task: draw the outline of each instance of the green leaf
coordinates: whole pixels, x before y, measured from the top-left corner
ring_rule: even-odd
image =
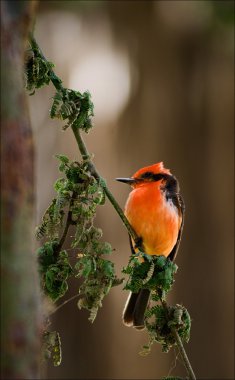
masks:
[[[53,246],[55,247],[50,246],[50,243],[46,243],[39,251],[39,260],[40,264],[41,280],[42,286],[46,294],[54,301],[63,296],[67,292],[68,286],[67,281],[68,277],[72,274],[72,268],[70,264],[68,259],[68,255],[66,251],[56,252],[57,245]]]
[[[54,188],[56,192],[62,191],[61,190],[64,188],[65,180],[66,182],[65,178],[59,178],[59,180],[58,178],[54,184]]]
[[[104,255],[108,255],[112,253],[113,251],[111,244],[107,242],[104,242],[102,248],[102,252]]]
[[[84,256],[77,264],[76,263],[75,269],[78,270],[78,274],[77,277],[81,277],[82,276],[87,277],[89,276],[91,272],[94,267],[94,265],[92,259],[89,257]]]
[[[55,157],[59,159],[62,163],[67,164],[69,163],[69,160],[67,156],[63,155],[55,155]]]
[[[114,265],[111,261],[107,260],[102,260],[101,263],[102,269],[104,273],[105,276],[110,277],[114,276]]]
[[[57,241],[53,241],[51,242],[47,242],[41,247],[37,250],[37,254],[39,263],[39,268],[42,272],[46,270],[50,265],[54,264],[56,259],[55,260],[54,252],[56,249],[58,245],[58,243]]]

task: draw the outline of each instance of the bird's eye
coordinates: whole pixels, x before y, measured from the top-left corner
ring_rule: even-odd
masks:
[[[147,181],[152,181],[154,180],[153,175],[153,173],[151,172],[147,172],[143,173],[140,177],[140,179]]]

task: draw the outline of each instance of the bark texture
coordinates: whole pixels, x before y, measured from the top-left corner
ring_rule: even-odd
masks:
[[[1,129],[1,177],[2,181],[1,204],[1,228],[2,232],[1,247],[2,252],[1,313],[2,322],[1,327],[1,343],[2,347],[1,364],[2,379],[26,379],[39,378],[40,325],[39,298],[39,285],[36,259],[33,253],[34,204],[34,154],[32,133],[29,120],[23,76],[24,56],[27,38],[37,1],[1,1],[1,48],[2,52],[1,63],[2,122]]]

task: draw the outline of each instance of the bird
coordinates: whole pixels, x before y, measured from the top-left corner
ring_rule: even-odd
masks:
[[[171,260],[175,260],[179,246],[181,238],[184,222],[185,205],[181,195],[178,181],[175,176],[171,174],[170,170],[165,168],[163,162],[159,162],[154,164],[140,169],[130,178],[116,178],[117,181],[125,183],[131,186],[132,190],[129,195],[125,205],[124,213],[128,221],[139,238],[138,247],[130,236],[130,243],[132,254],[136,253],[140,247],[143,252],[148,255],[162,255]],[[138,293],[130,292],[124,308],[122,317],[124,325],[134,327],[140,330],[145,328],[144,321],[145,312],[148,306],[150,297],[150,290],[142,288]]]

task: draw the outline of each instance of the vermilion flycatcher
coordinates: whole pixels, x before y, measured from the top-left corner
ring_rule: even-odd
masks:
[[[171,260],[175,259],[179,245],[183,228],[184,212],[184,203],[179,191],[179,185],[177,180],[161,162],[156,164],[140,169],[130,178],[117,178],[117,180],[131,185],[133,189],[130,193],[125,206],[125,214],[132,227],[140,239],[141,250],[147,254],[152,255],[163,255]],[[137,293],[130,293],[123,312],[123,321],[125,325],[134,327],[140,329],[144,328],[144,315],[149,301],[150,293],[149,289],[143,289]],[[132,252],[135,254],[136,248],[132,239],[130,239]]]

